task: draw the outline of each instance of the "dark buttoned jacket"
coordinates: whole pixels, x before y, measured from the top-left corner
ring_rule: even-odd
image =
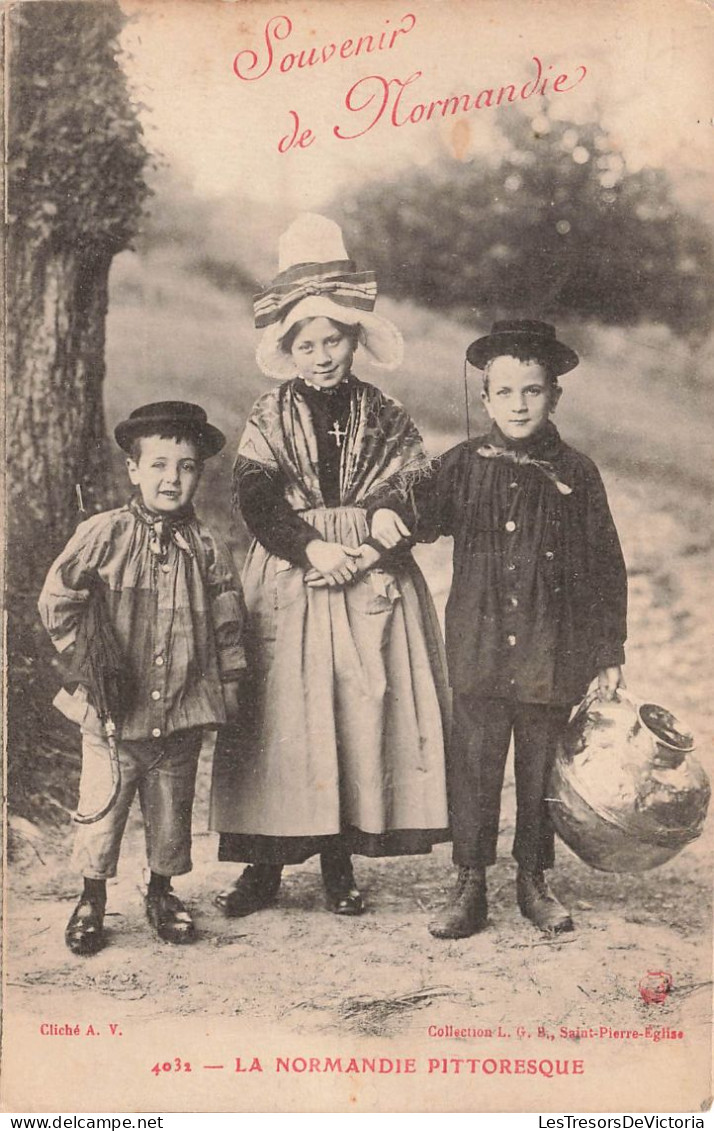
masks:
[[[446,643],[451,685],[455,690],[480,696],[511,698],[521,702],[567,705],[578,701],[599,669],[623,663],[626,634],[627,581],[623,557],[601,477],[593,461],[563,442],[550,421],[532,440],[511,444],[495,426],[491,432],[456,446],[439,459],[436,473],[413,494],[416,539],[429,542],[441,535],[454,536],[453,580],[446,612]]]

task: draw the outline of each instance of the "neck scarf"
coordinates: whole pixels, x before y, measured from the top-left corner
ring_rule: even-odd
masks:
[[[340,449],[340,506],[358,506],[381,491],[398,491],[404,498],[415,482],[429,471],[431,464],[415,426],[402,406],[375,387],[353,377],[336,388],[348,394],[349,412],[346,426],[347,434]],[[258,464],[269,474],[279,473],[285,486],[285,497],[294,510],[301,510],[325,506],[319,484],[319,460],[313,420],[305,391],[318,400],[332,405],[334,398],[323,398],[323,391],[312,391],[298,378],[261,397],[254,407],[244,430],[235,467],[236,479],[240,478],[246,464]]]
[[[181,551],[191,557],[195,556],[187,538],[188,532],[187,527],[194,515],[193,507],[189,508],[176,515],[163,515],[150,511],[143,503],[139,496],[133,496],[129,504],[131,511],[140,522],[149,528],[149,550],[160,560],[165,560],[169,545],[172,541]]]
[[[538,458],[528,452],[528,448],[540,454],[556,454],[559,438],[558,431],[550,422],[531,441],[521,445],[513,444],[509,446],[508,439],[495,425],[491,433],[492,442],[477,448],[477,455],[487,459],[503,459],[520,466],[532,466],[552,482],[561,495],[566,496],[572,494],[572,488],[559,479],[550,460]]]

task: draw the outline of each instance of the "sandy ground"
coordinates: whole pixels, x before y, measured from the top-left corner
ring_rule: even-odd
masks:
[[[684,1030],[694,1045],[706,1050],[711,1016],[711,857],[703,837],[661,868],[638,875],[614,875],[593,871],[560,844],[553,885],[576,919],[576,932],[551,941],[519,916],[515,903],[515,866],[509,854],[514,822],[514,787],[509,775],[504,795],[500,860],[490,873],[490,924],[484,933],[467,941],[439,942],[426,932],[430,915],[443,901],[452,879],[449,846],[441,846],[429,857],[355,862],[368,910],[360,919],[337,918],[324,908],[317,860],[286,870],[278,904],[242,920],[227,921],[211,903],[213,894],[234,879],[237,868],[216,863],[216,838],[205,830],[211,744],[204,745],[195,815],[195,869],[175,885],[195,915],[200,939],[192,948],[173,948],[154,939],[145,919],[142,894],[143,844],[135,812],[124,844],[120,878],[109,885],[108,946],[92,959],[79,959],[64,949],[62,933],[76,897],[77,883],[69,865],[70,826],[54,840],[21,824],[12,844],[17,858],[11,872],[6,1009],[39,1018],[84,1017],[99,1006],[115,1006],[125,1021],[150,1022],[160,1016],[230,1018],[286,1033],[398,1038],[447,1022],[488,1027],[542,1026],[557,1033],[560,1027],[609,1026],[619,1030],[655,1025]],[[702,499],[670,496],[623,477],[609,478],[608,486],[631,572],[629,686],[688,718],[699,739],[698,754],[711,773],[712,700],[703,663],[709,638],[706,589],[713,554],[704,532]],[[448,588],[449,544],[419,550],[422,565],[441,606]],[[646,1005],[637,988],[649,971],[670,972],[674,987],[662,1005]]]

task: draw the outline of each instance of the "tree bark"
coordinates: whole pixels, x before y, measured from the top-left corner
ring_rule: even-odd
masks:
[[[4,20],[10,44],[7,183],[8,209],[6,456],[8,483],[8,587],[13,594],[37,592],[49,564],[79,521],[79,485],[84,506],[89,513],[111,504],[113,496],[103,403],[105,329],[109,271],[113,255],[127,247],[136,231],[147,190],[142,177],[147,155],[117,55],[123,16],[114,0],[79,3],[68,0],[40,0],[11,7]]]
[[[10,242],[9,316],[7,350],[9,377],[7,401],[7,451],[9,526],[8,582],[13,590],[37,590],[52,554],[57,552],[79,520],[76,484],[80,486],[84,505],[89,512],[106,505],[112,490],[103,405],[105,326],[111,253],[100,247],[54,249],[24,241]]]
[[[38,0],[6,7],[1,18],[9,44],[7,117],[7,260],[5,301],[7,568],[5,591],[7,612],[8,783],[13,809],[31,817],[66,812],[73,803],[72,763],[56,757],[58,749],[76,746],[76,738],[50,704],[60,676],[54,651],[40,623],[35,603],[49,565],[70,536],[80,517],[77,484],[87,513],[113,505],[114,497],[103,403],[108,276],[113,256],[128,246],[137,230],[147,189],[142,176],[148,155],[118,59],[123,14],[114,0]]]

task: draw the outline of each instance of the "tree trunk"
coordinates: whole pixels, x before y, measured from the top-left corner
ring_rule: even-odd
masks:
[[[118,59],[122,12],[114,1],[39,0],[10,7],[3,20],[9,40],[7,182],[8,186],[7,401],[7,463],[9,519],[8,587],[13,593],[37,591],[49,564],[78,521],[78,483],[88,512],[108,506],[112,496],[103,404],[105,326],[109,269],[113,255],[127,247],[136,232],[147,190],[142,175],[147,158],[141,130]]]
[[[109,270],[113,256],[128,246],[137,230],[147,189],[142,176],[147,159],[140,127],[118,59],[122,14],[114,0],[39,0],[7,6],[1,18],[9,40],[7,182],[6,396],[8,685],[8,785],[15,812],[53,817],[72,806],[73,776],[62,750],[77,740],[50,704],[60,676],[53,649],[38,619],[36,600],[48,568],[80,519],[79,498],[89,514],[114,503],[103,403],[104,359]]]
[[[103,401],[105,327],[110,253],[100,247],[56,249],[23,241],[11,241],[8,304],[8,339],[7,452],[9,523],[8,581],[13,591],[37,591],[50,559],[64,543],[78,521],[78,484],[85,507],[89,512],[107,505],[111,492],[108,445],[105,433]]]

